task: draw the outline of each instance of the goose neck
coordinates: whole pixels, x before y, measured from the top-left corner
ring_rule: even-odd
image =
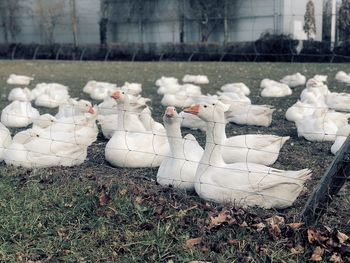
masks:
[[[220,122],[207,122],[206,141],[206,143],[204,153],[202,158],[201,163],[205,164],[214,165],[220,165],[224,163],[221,152],[221,147],[225,138],[226,138],[225,131],[225,124]]]
[[[180,124],[178,123],[171,123],[171,124],[164,122],[166,123],[164,123],[168,140],[170,148],[172,155],[172,157],[180,158],[184,158],[184,150],[183,139],[181,133]]]

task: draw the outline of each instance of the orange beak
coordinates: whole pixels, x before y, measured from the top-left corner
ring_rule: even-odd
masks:
[[[93,114],[95,113],[95,111],[93,107],[89,107],[88,112],[88,113]]]
[[[116,91],[112,93],[111,97],[113,97],[115,99],[119,99],[120,97],[120,91]]]
[[[195,114],[195,115],[199,113],[200,106],[199,104],[195,104],[189,107],[184,109],[184,112],[188,113]]]
[[[167,118],[168,116],[169,118],[174,116],[174,108],[172,107],[167,107],[165,114]]]

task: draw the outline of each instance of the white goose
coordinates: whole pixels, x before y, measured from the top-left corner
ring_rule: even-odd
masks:
[[[292,94],[292,90],[290,89],[288,85],[274,81],[274,80],[267,79],[263,79],[261,82],[260,87],[264,89],[261,92],[261,96],[264,97],[281,97],[288,96]]]
[[[165,77],[163,76],[155,82],[155,85],[159,87],[157,91],[157,92],[159,95],[163,95],[167,93],[175,94],[180,88],[180,86],[178,82],[178,79],[173,77]]]
[[[3,161],[4,159],[4,152],[7,147],[11,144],[12,140],[10,132],[1,122],[0,124],[0,161]]]
[[[291,206],[302,190],[304,182],[309,178],[311,174],[310,170],[306,169],[298,171],[286,171],[274,169],[263,165],[252,163],[242,163],[226,164],[222,158],[221,147],[225,138],[223,137],[225,126],[217,122],[216,119],[220,119],[224,115],[223,108],[204,103],[194,105],[184,110],[190,113],[195,114],[207,122],[207,129],[205,150],[198,167],[195,178],[195,189],[198,195],[204,199],[222,203],[228,203],[242,207],[251,206],[257,206],[265,208],[285,208]]]
[[[126,93],[126,90],[118,90],[117,94],[119,94],[117,97],[113,98],[113,92],[111,98],[115,101],[116,105],[116,109],[115,114],[103,115],[99,115],[98,121],[101,126],[102,132],[105,138],[110,139],[113,135],[116,130],[118,130],[118,116],[120,112],[124,111],[128,115],[127,117],[129,121],[125,124],[124,128],[128,131],[135,131],[144,132],[147,130],[139,117],[140,112],[147,107],[146,103],[142,100],[138,100],[134,99],[135,97]]]
[[[38,110],[32,107],[31,103],[30,102],[20,101],[13,101],[12,103],[7,106],[2,110],[1,117],[1,121],[6,127],[17,128],[25,127],[32,123],[34,119],[38,118],[40,114]]]
[[[8,100],[11,101],[19,100],[20,101],[25,101],[29,102],[32,101],[33,97],[32,98],[31,92],[28,88],[24,87],[26,88],[15,88],[11,90],[8,96]]]
[[[55,108],[59,106],[61,104],[66,104],[69,98],[68,89],[69,88],[65,86],[57,83],[41,83],[36,85],[36,86],[32,91],[32,95],[35,99],[35,105],[43,107],[51,108]]]
[[[183,77],[182,81],[185,82],[189,82],[197,84],[208,84],[209,82],[209,80],[207,76],[205,75],[191,75],[187,74]]]
[[[68,93],[68,87],[58,83],[38,83],[32,91],[31,91],[33,99],[35,99],[44,94],[50,90],[54,90],[56,92],[67,91]]]
[[[142,84],[138,83],[133,83],[125,82],[123,86],[120,88],[124,90],[129,94],[135,96],[139,95],[142,91]]]
[[[348,74],[343,71],[338,71],[335,77],[335,79],[338,81],[346,84],[350,84],[350,74]]]
[[[63,104],[59,105],[58,113],[55,116],[57,119],[70,117],[74,116],[81,115],[89,111],[92,107],[92,103],[86,100],[78,100],[72,98],[68,100],[66,104]]]
[[[350,94],[348,93],[341,93],[331,92],[326,95],[326,102],[329,108],[340,111],[343,111],[350,112]]]
[[[298,72],[292,75],[288,75],[281,79],[280,82],[285,84],[292,88],[300,86],[304,86],[306,83],[306,77],[300,73]]]
[[[125,128],[130,124],[131,119],[128,109],[124,108],[127,104],[122,104],[118,102],[118,107],[122,107],[119,105],[126,105],[121,108],[119,108],[117,129],[107,144],[105,150],[105,156],[107,161],[113,166],[137,168],[138,167],[158,167],[168,152],[169,150],[169,145],[165,135],[156,135],[149,131],[137,132],[133,131],[129,131]],[[113,97],[117,99],[124,95],[120,90],[113,93]]]
[[[215,133],[223,133],[219,135],[223,137],[222,154],[223,158],[226,163],[245,162],[260,163],[258,164],[270,165],[274,163],[277,159],[279,155],[280,150],[289,137],[283,137],[272,135],[267,135],[253,134],[233,136],[228,138],[226,137],[225,128],[226,125],[224,111],[228,111],[228,106],[219,102],[216,104],[204,104],[207,105],[211,105],[211,107],[222,108],[222,115],[218,114],[215,115],[215,127],[218,127],[218,130],[215,129]]]
[[[275,110],[272,106],[268,105],[255,105],[245,102],[233,102],[233,101],[229,103],[230,107],[229,111],[225,114],[227,121],[235,123],[241,125],[251,125],[262,126],[267,127],[271,125],[272,121],[272,115]]]
[[[14,85],[19,85],[28,86],[33,79],[34,81],[34,78],[22,75],[11,74],[7,80],[7,84]]]
[[[243,83],[228,83],[230,84],[226,84],[220,88],[224,92],[231,92],[238,93],[242,92],[244,95],[249,96],[250,94],[250,89]]]
[[[345,126],[337,130],[336,138],[334,143],[331,147],[331,151],[335,156],[340,149],[346,140],[347,138],[350,134],[350,125],[345,125]]]
[[[106,82],[98,82],[93,80],[91,81],[90,81],[84,86],[83,91],[84,92],[90,95],[91,98],[95,100],[104,100],[104,99],[109,97],[111,93],[112,93],[117,89],[117,85],[115,84],[110,83]]]
[[[160,185],[171,186],[182,189],[190,190],[194,189],[194,179],[198,164],[199,161],[203,153],[203,148],[198,143],[193,135],[189,134],[182,138],[180,127],[181,120],[178,115],[174,107],[167,107],[163,119],[170,147],[170,153],[162,162],[157,173],[157,181]]]
[[[7,165],[21,166],[27,168],[51,167],[56,166],[69,166],[80,165],[86,159],[88,146],[92,144],[97,139],[97,132],[92,123],[96,121],[96,115],[91,115],[85,119],[85,123],[83,124],[74,126],[74,132],[65,130],[69,126],[64,126],[63,130],[55,129],[55,124],[44,129],[34,128],[23,131],[15,135],[12,142],[5,151],[4,155],[4,159]]]
[[[339,126],[343,126],[347,124],[347,116],[342,115],[340,119],[336,118],[335,120],[331,117],[327,117],[328,109],[315,109],[312,115],[308,115],[301,119],[295,122],[297,128],[298,136],[303,137],[307,140],[312,141],[335,141],[336,136]]]

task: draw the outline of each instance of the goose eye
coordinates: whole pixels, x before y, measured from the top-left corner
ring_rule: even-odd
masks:
[[[204,105],[204,108],[207,108],[207,105]]]
[[[122,94],[125,94],[125,92],[122,92]]]
[[[212,103],[213,106],[215,106],[215,103]]]

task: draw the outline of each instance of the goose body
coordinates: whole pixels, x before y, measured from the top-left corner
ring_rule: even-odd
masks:
[[[142,91],[142,84],[138,83],[133,83],[125,82],[121,89],[126,90],[127,93],[135,96],[139,95]]]
[[[65,86],[57,83],[41,83],[36,85],[36,86],[32,91],[32,95],[35,100],[35,105],[43,107],[51,108],[55,108],[59,106],[61,104],[66,104],[69,98],[68,89],[69,88]]]
[[[178,79],[171,77],[166,77],[162,76],[161,78],[157,80],[155,84],[159,87],[157,91],[158,94],[163,95],[167,93],[175,94],[180,88],[180,86],[178,82]]]
[[[108,142],[105,149],[105,156],[107,161],[113,166],[134,168],[141,167],[158,167],[168,152],[169,150],[169,145],[165,135],[159,135],[155,134],[151,131],[128,131],[125,127],[130,124],[130,115],[128,110],[123,110],[119,108],[117,129],[113,134],[112,138]],[[113,94],[117,100],[119,107],[127,107],[127,101],[121,91],[117,91]],[[120,103],[119,98],[124,98],[124,103]]]
[[[28,168],[50,167],[57,166],[72,166],[81,164],[86,159],[88,146],[92,144],[97,138],[97,131],[94,124],[97,115],[85,117],[81,116],[78,123],[76,119],[74,124],[63,121],[53,123],[46,127],[41,127],[37,126],[33,128],[17,133],[14,137],[12,142],[5,151],[4,158],[6,164]]]
[[[11,143],[12,141],[11,135],[9,130],[1,123],[0,124],[0,161],[3,161],[4,157],[4,153],[5,151]]]
[[[262,165],[248,162],[240,163],[226,164],[223,159],[221,153],[221,148],[224,138],[222,136],[224,129],[224,125],[220,125],[214,120],[216,115],[223,116],[223,108],[203,103],[194,105],[184,110],[190,113],[195,114],[207,122],[206,143],[204,153],[199,163],[195,178],[195,189],[197,193],[201,198],[221,203],[229,203],[240,207],[255,206],[266,208],[285,208],[291,206],[302,190],[305,180],[310,177],[310,171],[306,169],[298,171],[286,171],[275,169]],[[221,129],[220,133],[216,132]]]
[[[191,75],[187,74],[183,77],[182,81],[185,82],[189,82],[197,84],[208,84],[209,82],[209,80],[207,76],[203,75]]]
[[[11,74],[7,80],[7,84],[14,85],[19,85],[28,86],[33,79],[34,81],[34,78],[22,75]]]
[[[8,96],[8,100],[10,101],[14,101],[16,100],[21,101],[25,101],[29,102],[32,101],[33,97],[32,99],[31,91],[27,88],[15,88],[11,90]]]
[[[267,127],[271,125],[273,112],[276,110],[268,105],[254,105],[249,103],[243,102],[230,102],[230,110],[226,113],[225,113],[227,121],[235,123],[241,125],[251,125],[262,126]]]
[[[73,98],[69,99],[68,99],[67,103],[59,105],[58,113],[55,116],[57,119],[75,116],[81,115],[87,112],[92,106],[91,102],[84,100],[71,99]]]
[[[232,102],[239,102],[237,101],[245,102],[251,104],[251,100],[241,91],[236,91],[238,92],[218,92],[219,97],[218,99],[222,102],[226,104],[230,104]]]
[[[329,108],[340,111],[350,112],[350,94],[346,93],[339,93],[331,92],[326,95],[326,102]]]
[[[104,99],[109,97],[111,93],[115,91],[117,89],[117,85],[115,84],[110,83],[106,82],[98,82],[93,80],[91,81],[90,81],[84,86],[83,91],[84,92],[90,95],[91,98],[95,100],[104,100]]]
[[[318,102],[312,102],[308,100],[304,102],[298,100],[298,101],[286,110],[285,116],[288,121],[291,121],[295,122],[304,118],[306,116],[314,114],[312,113],[317,109],[326,109],[329,107],[321,100]]]
[[[336,155],[337,153],[344,143],[349,135],[350,135],[350,125],[345,125],[345,126],[337,130],[336,138],[332,146],[331,145],[331,150],[332,154]]]
[[[37,109],[33,108],[30,102],[14,101],[12,103],[7,106],[2,110],[1,117],[1,121],[6,127],[17,128],[25,127],[32,123],[34,119],[38,118],[40,114],[39,113]]]
[[[339,116],[341,115],[336,114],[335,118],[330,115],[329,114],[327,118],[327,110],[319,109],[313,111],[313,115],[308,115],[301,119],[296,121],[296,125],[299,137],[303,137],[307,140],[312,141],[334,141],[336,137],[337,132],[339,128],[339,126],[343,126],[347,124],[347,116],[345,115]]]
[[[223,92],[227,92],[240,93],[242,92],[244,95],[249,96],[250,94],[250,89],[243,83],[228,83],[230,84],[226,84],[220,88]]]
[[[167,186],[172,186],[176,188],[190,190],[194,189],[194,180],[199,161],[203,153],[203,149],[192,134],[187,134],[183,139],[181,135],[180,124],[181,120],[173,107],[168,107],[163,119],[170,147],[170,153],[165,157],[160,166],[157,173],[157,181],[160,185]]]
[[[335,79],[338,81],[346,84],[350,84],[350,74],[348,74],[343,71],[338,71],[335,77]]]
[[[281,79],[280,82],[285,84],[292,88],[300,86],[304,86],[306,83],[306,77],[300,73],[299,72],[297,73],[292,75],[288,75]]]
[[[205,132],[206,126],[205,122],[196,116],[192,114],[187,113],[183,111],[182,110],[179,114],[179,118],[182,120],[181,123],[181,127],[188,128],[193,130],[197,130],[198,129]]]
[[[263,79],[265,80],[262,80],[260,87],[264,89],[261,92],[261,96],[264,97],[281,97],[288,96],[292,94],[292,90],[290,89],[288,85],[281,83],[268,79]]]
[[[253,134],[233,136],[228,138],[226,136],[225,129],[226,123],[224,114],[216,114],[214,121],[214,132],[222,137],[222,143],[221,147],[222,153],[222,157],[225,163],[245,162],[249,162],[267,165],[273,164],[278,158],[280,150],[289,137],[283,137],[272,135],[267,135]],[[218,102],[215,106],[216,108],[220,107],[226,110],[228,106]],[[208,104],[212,106],[214,104]],[[208,123],[206,123],[206,124],[208,128]]]
[[[56,92],[59,93],[61,92],[66,93],[64,92],[65,90],[68,94],[68,87],[58,83],[38,83],[35,87],[31,92],[33,99],[35,99],[44,94],[47,93],[51,90],[54,94]]]

